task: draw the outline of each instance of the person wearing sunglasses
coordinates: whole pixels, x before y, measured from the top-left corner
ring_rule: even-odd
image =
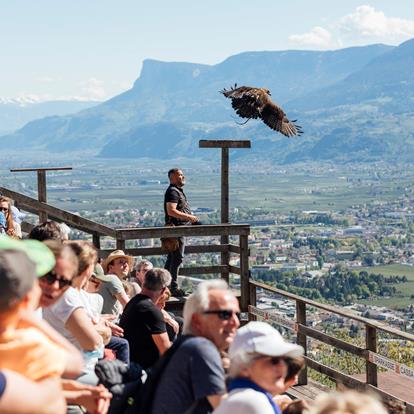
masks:
[[[280,414],[281,410],[272,398],[285,390],[285,379],[287,372],[286,358],[294,358],[302,356],[304,351],[301,346],[286,342],[278,331],[267,323],[254,321],[249,323],[238,330],[237,334],[229,348],[230,365],[228,389],[229,393],[228,397],[222,401],[213,414]]]
[[[170,351],[159,361],[161,365],[164,358],[169,358],[168,365],[160,372],[156,364],[154,368],[158,373],[155,382],[154,398],[149,402],[144,402],[150,406],[147,412],[154,414],[174,414],[189,413],[206,414],[211,412],[220,402],[226,392],[224,372],[220,352],[227,350],[232,341],[240,324],[238,316],[240,311],[237,299],[224,280],[208,280],[200,283],[195,291],[188,298],[184,306],[183,316],[184,316],[183,336],[174,343]]]
[[[6,234],[14,238],[22,238],[21,228],[19,224],[14,221],[12,211],[12,200],[9,198],[4,196],[0,196],[0,213],[4,213],[3,214],[6,220],[6,225],[4,228]]]
[[[51,270],[55,264],[55,260],[51,251],[40,242],[32,240],[19,241],[4,235],[0,237],[0,369],[10,369],[19,373],[34,381],[63,376],[73,378],[79,375],[83,367],[82,357],[76,349],[49,326],[37,317],[34,311],[38,304],[40,293],[38,279]]]
[[[39,304],[40,309],[46,308],[54,304],[62,297],[65,292],[72,284],[72,280],[76,276],[78,267],[78,259],[69,246],[63,245],[59,242],[55,240],[47,240],[42,242],[51,250],[55,257],[56,264],[52,270],[39,279],[39,285],[41,289],[41,294]]]

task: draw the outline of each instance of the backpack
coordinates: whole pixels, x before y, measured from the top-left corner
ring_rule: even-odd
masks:
[[[148,376],[144,385],[140,388],[138,393],[135,396],[133,404],[128,407],[124,414],[148,414],[151,410],[153,399],[161,377],[173,356],[180,346],[188,339],[192,337],[191,335],[184,335],[179,337],[150,370],[147,372]]]

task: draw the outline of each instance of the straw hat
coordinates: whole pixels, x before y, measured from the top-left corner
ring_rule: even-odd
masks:
[[[132,269],[134,261],[134,257],[125,254],[123,250],[116,250],[112,252],[108,255],[108,256],[102,263],[102,267],[105,273],[108,273],[108,265],[114,260],[119,258],[123,258],[128,261],[129,266],[132,271]]]

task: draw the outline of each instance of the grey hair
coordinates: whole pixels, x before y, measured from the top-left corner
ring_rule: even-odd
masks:
[[[249,367],[255,359],[263,355],[253,352],[254,353],[243,351],[241,351],[230,360],[230,365],[228,374],[230,378],[234,378],[238,377],[242,370]]]
[[[169,286],[172,278],[170,273],[168,270],[160,268],[153,268],[146,273],[143,285],[143,287],[151,291],[159,291],[165,287]]]
[[[144,260],[139,261],[136,266],[135,269],[138,273],[140,271],[142,267],[146,266],[149,267],[149,270],[154,268],[153,264],[148,260],[144,259]]]
[[[204,281],[197,285],[197,289],[190,295],[185,303],[183,311],[183,316],[184,320],[183,331],[184,334],[192,334],[192,315],[195,313],[200,313],[209,309],[209,296],[208,294],[210,290],[220,290],[227,291],[231,292],[228,285],[224,280],[220,279],[214,279],[210,280]]]

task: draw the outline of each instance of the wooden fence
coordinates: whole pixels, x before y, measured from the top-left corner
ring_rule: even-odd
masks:
[[[364,382],[317,361],[307,355],[306,360],[307,367],[311,368],[327,376],[335,382],[350,388],[364,390],[371,389],[380,394],[383,398],[402,401],[406,406],[406,414],[414,414],[414,406],[393,395],[389,394],[378,388],[378,366],[394,371],[407,378],[414,380],[414,369],[378,354],[377,350],[378,332],[380,331],[406,341],[414,342],[414,335],[385,325],[379,322],[361,316],[344,308],[321,303],[278,289],[249,278],[249,318],[253,320],[257,319],[266,320],[296,332],[296,342],[304,348],[306,353],[308,346],[308,339],[312,338],[335,348],[349,353],[365,360],[366,368],[366,381]],[[358,346],[322,332],[307,325],[307,306],[323,310],[360,323],[365,327],[365,347]],[[257,295],[257,289],[279,295],[295,302],[296,316],[295,320],[288,319],[258,308],[256,303]],[[299,379],[299,385],[306,385],[308,381],[308,372],[305,368],[301,373]]]

